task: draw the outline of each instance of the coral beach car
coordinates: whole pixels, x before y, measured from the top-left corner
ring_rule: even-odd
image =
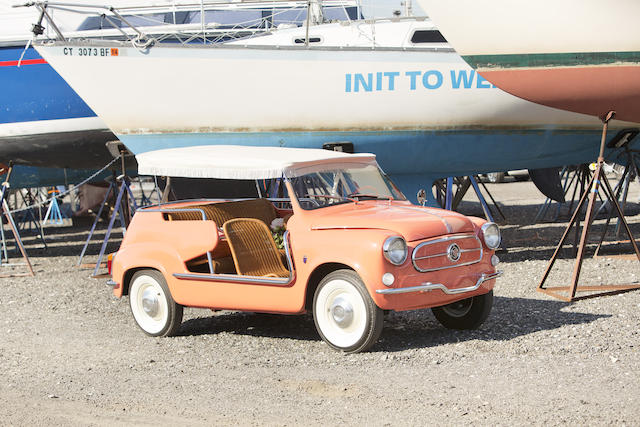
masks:
[[[202,146],[153,151],[137,155],[140,175],[255,180],[258,198],[239,200],[194,200],[170,202],[139,209],[133,218],[120,247],[113,258],[110,283],[117,297],[128,295],[135,322],[150,336],[171,336],[179,330],[184,307],[290,314],[312,313],[319,335],[333,348],[347,353],[369,349],[381,335],[385,310],[431,309],[443,326],[456,329],[477,328],[490,314],[498,260],[494,252],[500,243],[500,231],[494,223],[445,210],[412,205],[381,171],[373,154],[349,154],[325,150],[274,147]]]

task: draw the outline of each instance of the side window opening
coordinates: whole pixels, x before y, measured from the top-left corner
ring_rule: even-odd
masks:
[[[417,30],[412,34],[411,42],[416,44],[423,43],[447,43],[447,41],[438,30]]]

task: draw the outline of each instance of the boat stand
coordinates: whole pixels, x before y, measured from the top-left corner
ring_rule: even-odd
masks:
[[[95,231],[97,224],[101,218],[102,213],[109,197],[111,193],[115,187],[115,179],[110,182],[110,183],[104,198],[96,215],[95,219],[93,223],[86,241],[81,252],[79,259],[76,265],[82,267],[88,267],[93,268],[93,264],[82,264],[82,261],[85,255],[86,251]]]
[[[450,177],[446,178],[445,184],[436,184],[437,201],[444,209],[451,210],[456,210],[469,188],[473,189],[481,205],[485,218],[489,221],[494,222],[494,218],[490,207],[485,198],[483,193],[480,188],[481,185],[490,199],[493,205],[502,218],[506,220],[505,216],[485,184],[480,180],[478,176],[465,176],[463,177]],[[457,186],[456,191],[453,190],[454,184]]]
[[[46,225],[48,221],[56,225],[62,225],[65,218],[62,213],[59,206],[56,195],[59,191],[55,188],[48,193],[52,194],[51,201],[45,215],[44,219],[42,220],[42,224]]]
[[[128,178],[123,175],[116,178],[121,183],[114,207],[104,239],[91,277],[97,278],[109,276],[98,273],[101,266],[103,266],[102,262],[116,219],[119,219],[123,234],[124,235],[129,224],[131,217],[138,208],[131,190]],[[95,230],[95,227],[111,190],[116,188],[115,182],[112,182],[98,214],[83,248],[78,264],[79,266],[83,267],[82,261],[89,243]]]
[[[30,231],[35,230],[35,234],[39,237],[45,249],[48,249],[45,239],[42,218],[42,214],[40,208],[38,207],[38,219],[35,215],[33,206],[38,204],[37,199],[39,192],[37,189],[35,199],[30,189],[26,189],[26,195],[20,191],[16,192],[15,200],[17,206],[17,193],[21,196],[23,205],[26,207],[22,209],[22,214],[17,219],[18,231]]]
[[[17,227],[12,216],[6,200],[6,192],[9,186],[9,181],[13,166],[9,163],[7,174],[0,193],[0,216],[4,215],[5,216],[14,236],[16,244],[20,251],[24,260],[24,264],[21,263],[17,264],[4,264],[4,266],[12,266],[10,267],[26,265],[28,269],[28,272],[20,273],[14,273],[0,274],[0,278],[28,276],[35,276],[35,274],[23,244]],[[2,243],[5,259],[8,260],[4,230],[2,230]],[[4,227],[0,221],[0,227]]]
[[[161,202],[162,197],[161,192],[157,184],[157,179],[154,175],[154,188],[150,191],[148,195],[144,191],[142,178],[138,176],[138,184],[139,182],[141,196],[139,206],[148,206],[154,204],[153,199],[154,195],[158,202]]]
[[[108,277],[108,274],[104,275],[97,274],[101,264],[112,230],[116,217],[119,216],[123,235],[125,234],[131,218],[137,209],[135,199],[129,185],[128,178],[122,174],[118,179],[121,180],[121,184],[112,215],[101,248],[92,276],[93,278]]]
[[[571,302],[576,300],[620,293],[640,288],[640,284],[582,286],[578,285],[581,270],[587,244],[587,238],[594,219],[595,201],[599,194],[601,186],[609,202],[613,205],[634,249],[636,257],[640,263],[640,252],[611,187],[603,170],[604,160],[604,151],[608,126],[608,122],[614,117],[615,112],[610,111],[603,121],[603,126],[599,157],[596,164],[595,172],[591,178],[588,186],[583,193],[570,221],[548,265],[538,286],[537,290],[564,301]],[[589,199],[584,223],[579,244],[571,282],[570,286],[545,287],[544,284],[574,224],[577,224],[581,209],[587,198]],[[595,292],[590,294],[576,297],[576,292]],[[561,293],[568,292],[568,296]]]
[[[620,200],[622,213],[624,211],[627,201],[629,186],[635,177],[640,185],[640,170],[636,157],[640,151],[636,150],[630,150],[626,144],[625,148],[626,162],[624,171],[618,183],[614,189],[616,200]],[[613,209],[609,209],[607,220],[594,254],[594,257],[600,257],[604,256],[616,258],[632,259],[632,255],[600,255],[600,251],[603,247],[603,243],[611,221]],[[622,223],[619,218],[614,231],[615,238],[619,240]],[[627,240],[619,241],[608,242],[606,246],[610,246],[631,242]],[[604,205],[599,209],[601,210],[606,206]]]

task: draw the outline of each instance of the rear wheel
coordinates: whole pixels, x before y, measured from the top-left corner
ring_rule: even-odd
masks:
[[[327,275],[320,283],[315,293],[313,307],[314,321],[321,338],[334,349],[349,353],[354,353],[367,350],[377,341],[381,333],[383,325],[383,310],[376,306],[370,296],[366,287],[356,272],[349,270],[337,270]]]
[[[478,328],[487,318],[492,308],[493,302],[493,290],[488,293],[461,300],[444,306],[436,307],[432,308],[432,311],[438,321],[446,328],[464,330]]]
[[[181,324],[183,312],[183,307],[175,302],[172,297],[163,275],[155,270],[142,270],[135,273],[132,279],[129,295],[131,311],[139,327],[147,334],[151,336],[168,336],[175,335]]]

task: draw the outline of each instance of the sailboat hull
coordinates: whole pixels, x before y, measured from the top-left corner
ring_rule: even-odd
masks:
[[[126,145],[135,153],[171,147],[212,144],[270,145],[317,148],[328,142],[348,141],[353,143],[356,151],[376,153],[381,166],[410,194],[420,186],[427,186],[435,178],[500,170],[557,166],[588,161],[596,153],[600,132],[600,122],[597,118],[560,111],[523,101],[496,88],[480,76],[450,49],[297,48],[216,46],[212,47],[159,45],[143,51],[121,44],[93,41],[44,44],[37,47],[40,52]]]
[[[106,126],[70,87],[34,49],[21,46],[2,46],[0,50],[0,81],[2,85],[2,92],[0,96],[0,161],[6,163],[10,161],[31,166],[70,168],[94,168],[102,166],[112,158],[105,146],[106,142],[116,139]]]
[[[617,0],[609,2],[594,0],[543,0],[524,2],[508,0],[493,0],[486,2],[471,0],[459,0],[443,2],[438,0],[417,0],[421,7],[433,20],[447,40],[465,60],[485,78],[502,89],[516,96],[547,106],[602,117],[612,110],[616,111],[616,119],[640,123],[640,27],[636,22],[640,12],[640,2],[633,0]]]
[[[533,102],[560,109],[592,115],[598,117],[603,117],[610,111],[616,111],[617,118],[640,123],[640,65],[637,66],[598,66],[543,68],[509,69],[480,69],[481,74],[492,83],[506,91]]]

